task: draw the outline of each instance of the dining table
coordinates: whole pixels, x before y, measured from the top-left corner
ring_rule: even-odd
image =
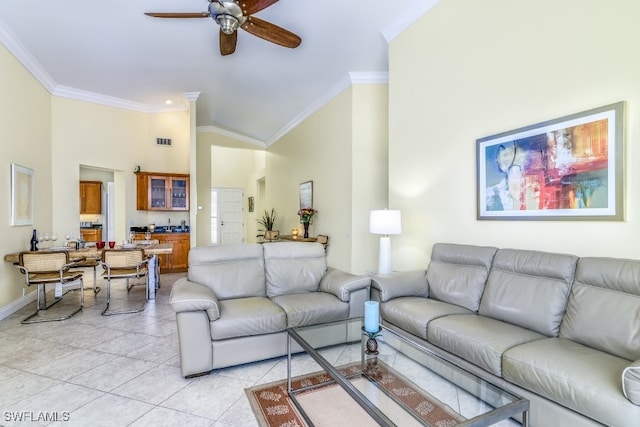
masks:
[[[153,267],[150,271],[150,281],[156,285],[149,287],[149,299],[155,299],[155,290],[160,287],[159,268],[159,262],[158,255],[170,255],[173,251],[173,245],[170,243],[143,243],[132,245],[118,245],[113,248],[107,247],[100,249],[93,245],[86,247],[77,249],[74,247],[56,247],[42,248],[41,251],[67,251],[71,262],[87,259],[94,259],[100,261],[104,250],[121,249],[129,249],[133,248],[140,249],[144,249],[146,255],[152,258],[151,263]],[[20,262],[20,252],[6,254],[3,261],[15,264]]]
[[[94,246],[79,249],[62,247],[50,248],[43,248],[42,251],[51,250],[64,250],[68,251],[70,260],[83,258],[88,259],[95,259],[100,260],[102,256],[102,251],[111,249],[107,247],[100,249]],[[131,248],[141,248],[145,250],[145,254],[150,255],[163,255],[172,253],[172,244],[168,243],[157,243],[153,244],[139,244],[132,246],[128,246],[124,249]],[[19,262],[19,252],[6,254],[4,257],[4,261],[14,263]],[[118,244],[114,249],[123,249],[123,246]]]

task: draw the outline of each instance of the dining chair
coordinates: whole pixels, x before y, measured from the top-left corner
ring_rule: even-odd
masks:
[[[20,322],[24,324],[64,320],[70,318],[83,309],[84,301],[84,294],[83,273],[79,271],[73,271],[69,269],[76,266],[76,262],[70,262],[68,251],[39,251],[35,252],[20,252],[19,261],[15,266],[25,275],[26,286],[37,285],[37,304],[36,311]],[[72,312],[56,317],[40,317],[41,312],[45,311],[62,300],[63,296],[72,290],[62,293],[63,288],[73,286],[77,288],[78,284],[80,288],[80,306],[75,308]],[[55,285],[54,301],[47,305],[46,299],[46,285]]]
[[[97,284],[97,268],[100,263],[97,259],[93,258],[86,258],[83,260],[75,263],[74,267],[81,268],[93,268],[93,290],[95,296],[100,292],[101,288]]]
[[[156,255],[148,258],[153,258],[154,262],[155,270],[155,278],[154,276],[155,281],[154,285],[156,290],[160,288],[160,263],[158,255]],[[142,240],[138,239],[131,240],[134,245],[139,246],[145,247],[146,246],[157,245],[160,243],[159,239]]]
[[[106,306],[102,313],[104,316],[117,314],[136,313],[144,310],[148,301],[149,285],[148,265],[149,259],[145,254],[144,249],[134,248],[132,249],[105,249],[102,253],[101,265],[103,266],[104,271],[102,275],[107,281],[107,288],[106,293],[107,301]],[[145,295],[143,305],[137,308],[116,311],[110,310],[111,298],[111,292],[112,280],[125,279],[127,292],[128,294],[134,286],[141,285],[145,286]],[[130,281],[143,279],[143,283],[133,283]]]

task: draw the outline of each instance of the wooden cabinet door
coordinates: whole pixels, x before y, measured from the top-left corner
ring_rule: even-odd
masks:
[[[137,174],[137,196],[136,200],[137,206],[137,210],[178,211],[189,211],[189,175],[183,174],[170,174],[143,172]]]
[[[190,240],[188,234],[177,234],[173,240],[173,252],[171,256],[171,267],[172,271],[181,272],[188,270],[188,254],[190,246]]]
[[[80,181],[80,214],[102,214],[102,182],[98,181]]]
[[[168,255],[159,255],[159,260],[161,273],[164,272],[183,272],[188,270],[188,255],[190,244],[189,234],[185,233],[159,233],[157,234],[153,234],[153,239],[158,239],[160,243],[171,244],[172,246],[172,254]]]
[[[170,198],[170,209],[177,211],[189,211],[189,177],[170,177],[170,192],[169,190]]]
[[[102,241],[102,229],[96,228],[94,229],[81,229],[81,235],[83,239],[87,242],[91,242]]]

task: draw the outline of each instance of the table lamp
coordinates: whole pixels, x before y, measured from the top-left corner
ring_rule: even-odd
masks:
[[[369,232],[373,234],[380,234],[384,235],[380,239],[378,274],[388,274],[392,272],[391,264],[390,243],[390,234],[401,234],[401,214],[399,210],[386,210],[371,210],[370,215]]]

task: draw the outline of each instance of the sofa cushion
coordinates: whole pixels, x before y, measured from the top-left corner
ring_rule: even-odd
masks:
[[[572,255],[510,249],[500,249],[496,253],[478,312],[482,315],[527,328],[550,337],[557,336],[565,309],[570,287],[573,279],[577,257]]]
[[[288,327],[293,327],[311,325],[347,319],[349,316],[349,304],[340,300],[334,295],[322,292],[311,292],[307,293],[298,293],[278,296],[271,298],[275,303],[283,309],[286,314]]]
[[[228,299],[219,302],[220,310],[220,316],[217,320],[210,322],[211,328],[211,339],[217,340],[274,333],[286,330],[286,313],[276,304],[267,298],[263,297],[247,297],[249,298]]]
[[[498,376],[502,376],[502,357],[505,351],[520,344],[545,338],[544,336],[535,332],[497,320],[472,314],[468,315],[455,315],[442,317],[431,322],[427,332],[428,341]]]
[[[640,406],[635,405],[624,397],[620,382],[621,374],[629,362],[617,357],[568,340],[557,338],[548,338],[518,346],[506,351],[503,357],[503,378],[560,404],[584,414],[606,425],[615,426],[629,426],[631,420],[640,420]]]
[[[323,245],[318,243],[276,242],[263,244],[266,279],[266,288],[267,296],[272,297],[280,295],[318,291],[320,280],[327,270],[326,255]]]
[[[468,314],[472,312],[460,306],[439,301],[421,297],[400,297],[380,304],[380,312],[383,319],[423,339],[427,340],[427,330],[428,326],[431,321],[440,317],[452,314]]]
[[[429,289],[429,297],[435,299],[464,307],[474,312],[478,310],[480,301],[493,259],[498,248],[467,245],[437,243],[433,247],[430,264],[427,269],[427,278]]]
[[[631,364],[624,369],[622,378],[623,384],[623,390],[624,394],[629,400],[637,405],[640,405],[640,360],[637,360]]]
[[[570,294],[567,309],[560,331],[560,336],[599,350],[630,360],[640,359],[640,261],[608,258],[581,258],[578,262],[574,284]]]
[[[190,281],[205,285],[212,289],[217,298],[221,300],[254,296],[266,296],[263,251],[261,244],[239,244],[233,245],[194,247],[189,252],[189,262],[188,277]]]

